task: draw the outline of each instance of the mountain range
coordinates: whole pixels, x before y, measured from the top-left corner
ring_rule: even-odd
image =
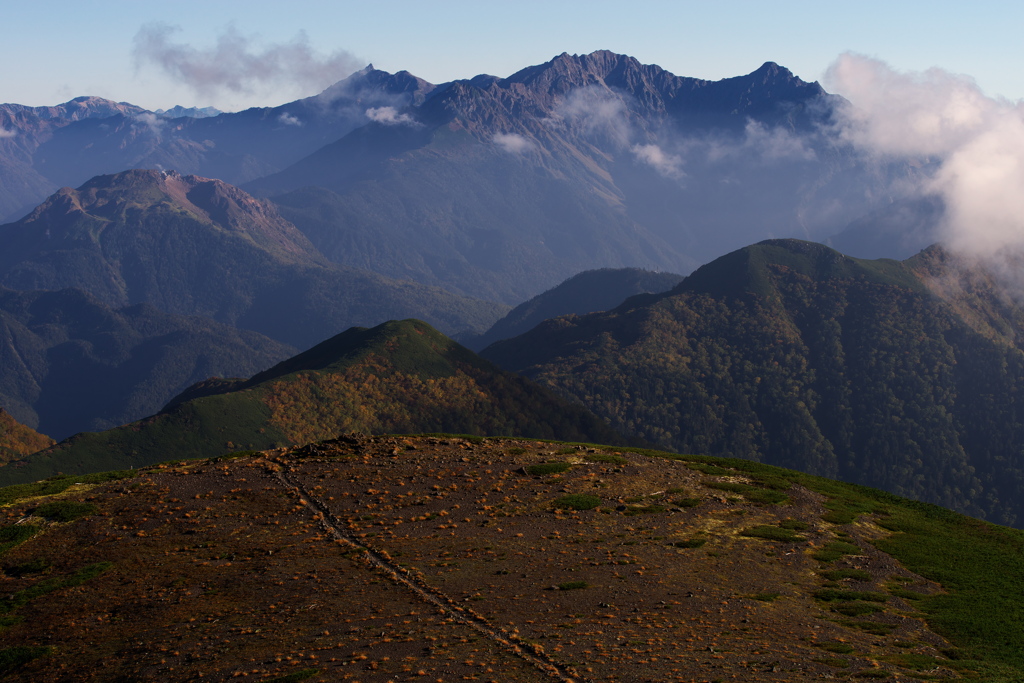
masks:
[[[78,187],[94,176],[136,168],[163,168],[222,180],[271,199],[331,262],[447,289],[458,294],[516,305],[579,272],[602,267],[638,267],[684,273],[725,252],[768,237],[827,238],[902,198],[894,189],[920,173],[913,165],[879,164],[856,153],[836,131],[834,118],[842,100],[771,62],[745,76],[714,81],[682,77],[624,55],[601,51],[586,55],[562,55],[504,78],[482,75],[435,86],[406,72],[391,74],[368,66],[316,96],[276,107],[198,118],[166,118],[131,106],[88,97],[53,109],[0,105],[0,125],[11,134],[0,139],[0,165],[9,197],[0,206],[0,214],[18,218],[62,185]],[[856,248],[860,230],[854,225],[844,239]],[[912,238],[910,248],[928,245]]]
[[[165,113],[87,96],[53,107],[0,106],[0,234],[0,678],[19,681],[398,680],[602,681],[875,679],[1016,681],[1024,678],[1023,532],[995,524],[1024,526],[1024,314],[1012,257],[1000,268],[933,245],[945,206],[904,194],[934,160],[899,163],[864,157],[841,134],[844,101],[770,61],[749,75],[714,82],[681,77],[621,54],[559,55],[504,78],[484,75],[440,85],[367,67],[312,98],[233,114],[178,106]]]

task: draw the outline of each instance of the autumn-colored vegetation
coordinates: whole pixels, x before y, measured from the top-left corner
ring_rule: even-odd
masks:
[[[777,239],[742,249],[699,269],[669,293],[604,313],[553,320],[520,337],[491,345],[482,355],[583,403],[621,432],[676,451],[741,457],[881,488],[1005,524],[1018,524],[1024,517],[1024,473],[1016,456],[1024,447],[1024,345],[1024,309],[1008,301],[995,286],[943,290],[936,282],[972,282],[966,275],[930,251],[906,262],[857,260],[817,244]]]
[[[52,445],[54,441],[48,437],[37,432],[13,419],[10,415],[0,408],[0,463],[14,460]]]
[[[6,503],[3,530],[33,528],[0,556],[5,588],[0,604],[4,642],[0,665],[11,681],[119,679],[173,681],[240,678],[259,681],[488,680],[682,680],[801,681],[832,677],[910,679],[1018,680],[1024,674],[1021,571],[1022,534],[884,493],[744,461],[540,441],[439,436],[348,437],[291,449],[161,465],[44,494],[39,486],[0,490]],[[786,481],[788,500],[780,504],[749,501],[712,484]],[[528,468],[560,459],[574,463],[570,469],[534,476]],[[857,511],[850,523],[827,522],[823,517],[834,510]],[[671,504],[681,494],[700,501],[691,508]],[[561,505],[594,498],[598,505]]]

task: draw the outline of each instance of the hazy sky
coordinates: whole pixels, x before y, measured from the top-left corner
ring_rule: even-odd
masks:
[[[545,62],[561,52],[584,53],[606,48],[661,66],[678,75],[717,79],[749,73],[766,61],[776,61],[806,80],[818,80],[841,53],[852,51],[880,59],[901,71],[918,71],[936,67],[973,77],[987,94],[1024,100],[1024,81],[1019,75],[1024,49],[1018,33],[1024,24],[1024,3],[935,0],[916,2],[862,0],[858,3],[726,0],[693,2],[573,0],[495,2],[385,0],[365,1],[290,0],[272,3],[259,0],[53,0],[43,3],[0,0],[0,31],[4,47],[0,101],[34,105],[56,104],[80,95],[95,95],[156,109],[176,105],[211,105],[230,110],[261,104],[278,104],[314,93],[368,62],[391,72],[405,69],[434,83],[486,73],[504,77],[525,66]]]

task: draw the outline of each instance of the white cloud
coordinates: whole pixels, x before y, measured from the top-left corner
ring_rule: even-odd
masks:
[[[595,85],[573,90],[555,106],[551,118],[546,120],[553,125],[563,125],[567,123],[582,130],[586,134],[604,137],[620,147],[627,147],[632,137],[632,131],[625,102],[608,89]]]
[[[512,133],[498,133],[493,136],[492,141],[506,152],[513,154],[521,154],[532,150],[536,147],[534,143],[521,135]]]
[[[166,120],[156,114],[149,112],[144,112],[134,116],[133,119],[145,125],[154,136],[160,137],[163,129],[166,125]]]
[[[788,160],[811,160],[815,158],[815,152],[804,145],[804,140],[797,134],[787,129],[780,127],[769,128],[763,124],[750,120],[746,124],[744,147],[755,152],[765,160],[771,161]]]
[[[943,228],[944,241],[952,248],[976,256],[990,256],[1008,249],[1024,249],[1024,108],[1021,104],[986,96],[972,79],[934,68],[920,73],[899,73],[881,61],[854,54],[844,54],[828,69],[828,85],[852,102],[842,113],[840,133],[846,141],[879,157],[928,159],[935,170],[921,182],[920,192],[941,195],[947,208]]]
[[[660,174],[669,178],[678,180],[685,176],[682,169],[683,161],[679,156],[667,153],[660,147],[654,144],[638,145],[632,145],[631,150],[637,159],[651,166]]]
[[[715,137],[688,141],[688,145],[693,148],[706,147],[707,160],[713,162],[724,160],[742,159],[745,163],[756,159],[762,162],[813,160],[816,156],[813,150],[807,147],[804,138],[790,130],[778,126],[770,128],[762,123],[748,119],[742,138],[724,137]]]
[[[282,112],[278,118],[279,122],[285,125],[292,126],[302,126],[303,124],[301,120],[294,116],[286,112]]]
[[[420,126],[410,115],[403,113],[399,113],[395,107],[389,106],[383,106],[381,107],[371,108],[367,109],[365,113],[367,117],[373,121],[390,126],[399,125]]]
[[[17,134],[17,130],[10,130],[0,127],[0,139],[9,138],[15,137]]]
[[[196,48],[188,44],[172,42],[172,36],[182,29],[160,22],[143,25],[134,37],[133,57],[137,68],[146,65],[154,65],[179,82],[184,84],[205,98],[212,98],[222,91],[250,94],[271,89],[319,90],[349,75],[360,66],[350,52],[338,51],[328,55],[320,55],[311,47],[306,33],[300,32],[291,42],[258,46],[254,38],[241,35],[235,28],[229,27],[218,36],[216,45],[206,48]]]

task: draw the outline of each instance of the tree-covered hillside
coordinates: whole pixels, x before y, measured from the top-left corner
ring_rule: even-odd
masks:
[[[789,240],[766,242],[731,253],[697,271],[669,293],[604,313],[554,319],[519,337],[492,345],[482,355],[583,403],[623,432],[681,452],[717,454],[752,459],[882,488],[1006,524],[1020,524],[1024,514],[1024,351],[1008,341],[1019,327],[1020,312],[994,289],[939,288],[938,281],[967,277],[936,249],[906,262],[857,260],[817,244]]]
[[[99,433],[80,434],[13,467],[0,468],[0,485],[32,481],[60,473],[73,474],[139,466],[171,459],[210,457],[245,449],[265,449],[333,438],[343,433],[422,433],[445,432],[478,435],[510,435],[620,444],[625,441],[589,411],[563,399],[525,379],[501,370],[418,320],[385,323],[373,329],[353,328],[248,380],[207,381],[190,389],[161,413],[129,425]]]
[[[45,448],[53,444],[53,440],[16,421],[7,412],[0,408],[0,462],[5,462],[16,459]]]

